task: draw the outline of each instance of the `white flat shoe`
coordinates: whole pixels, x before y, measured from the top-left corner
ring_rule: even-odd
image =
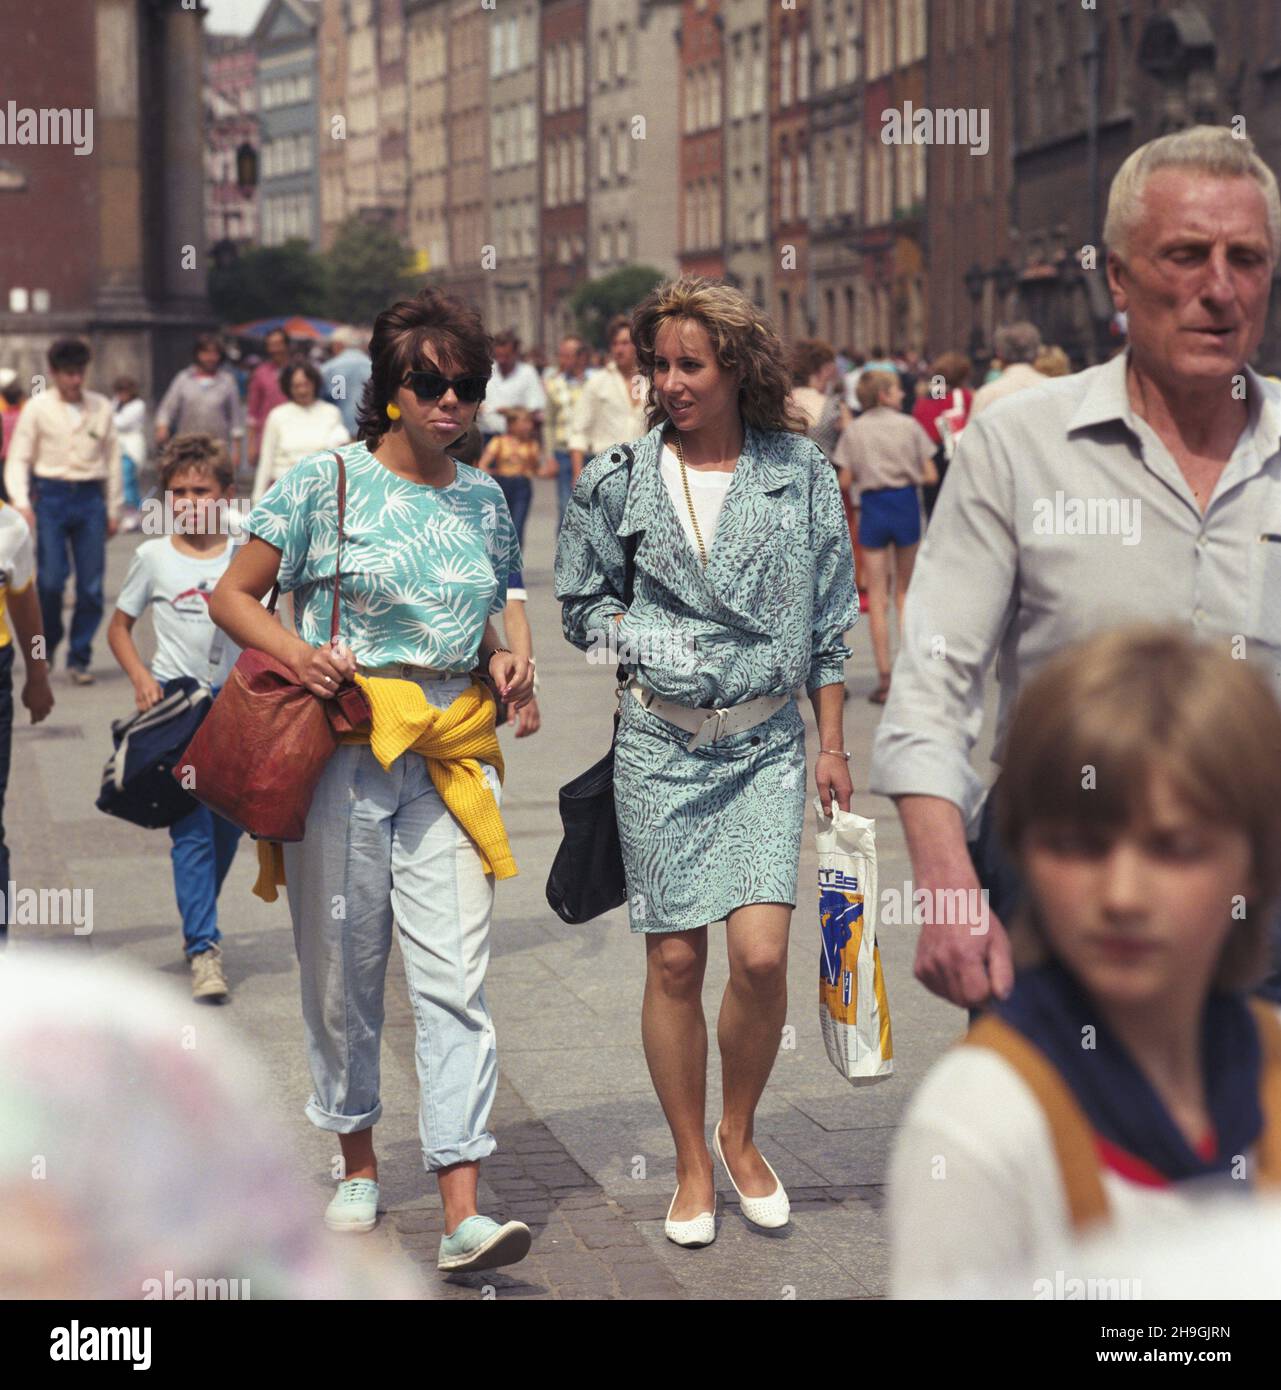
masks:
[[[664,1228],[667,1239],[680,1246],[690,1248],[697,1248],[709,1245],[714,1241],[716,1234],[714,1212],[704,1212],[689,1220],[677,1221],[672,1219],[671,1212],[674,1208],[679,1191],[679,1187],[673,1196],[665,1222]]]
[[[774,1192],[764,1197],[748,1197],[739,1189],[723,1153],[718,1122],[714,1131],[714,1143],[715,1151],[726,1171],[740,1199],[742,1213],[749,1222],[764,1228],[774,1229],[786,1225],[790,1218],[790,1203],[786,1192],[772,1167],[762,1155],[762,1160],[774,1179],[776,1186]]]

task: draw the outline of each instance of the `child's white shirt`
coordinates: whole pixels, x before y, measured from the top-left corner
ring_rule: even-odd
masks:
[[[159,683],[181,676],[189,676],[221,687],[241,650],[213,624],[208,611],[209,597],[230,562],[235,547],[230,538],[219,553],[202,559],[177,551],[171,536],[162,536],[143,542],[137,549],[115,606],[136,619],[152,604],[156,643],[151,672]]]

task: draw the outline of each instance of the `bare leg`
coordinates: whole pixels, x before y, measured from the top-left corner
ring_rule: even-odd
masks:
[[[874,549],[864,548],[865,574],[869,598],[868,613],[873,650],[879,678],[882,683],[888,680],[891,669],[888,624],[888,595],[889,561],[887,549],[883,547]]]
[[[784,904],[761,903],[744,906],[731,913],[726,927],[730,972],[718,1022],[718,1039],[722,1060],[723,1086],[723,1115],[720,1128],[723,1153],[739,1188],[746,1196],[769,1196],[775,1185],[753,1141],[755,1111],[779,1049],[787,1002],[787,952],[791,907]]]
[[[348,1134],[339,1134],[338,1137],[344,1161],[344,1179],[367,1178],[376,1181],[378,1176],[377,1163],[373,1146],[373,1126],[364,1130]]]
[[[707,955],[707,928],[646,936],[647,972],[642,1013],[642,1037],[649,1071],[675,1143],[678,1198],[671,1214],[674,1220],[690,1220],[713,1208],[715,1190],[711,1156],[707,1147],[705,1126],[707,1033],[701,998]]]
[[[896,609],[898,635],[900,644],[903,640],[903,617],[905,598],[913,571],[915,558],[918,548],[918,543],[910,546],[894,548],[895,580],[894,598]]]
[[[478,1213],[477,1201],[479,1162],[473,1160],[454,1164],[437,1170],[436,1175],[444,1212],[446,1235],[452,1235],[463,1220]]]

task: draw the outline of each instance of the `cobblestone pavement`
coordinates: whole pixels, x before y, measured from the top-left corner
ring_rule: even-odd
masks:
[[[817,1022],[817,898],[812,834],[807,832],[789,964],[789,1010],[778,1062],[758,1113],[757,1140],[789,1189],[795,1217],[783,1232],[765,1233],[746,1225],[724,1172],[718,1169],[719,1235],[713,1247],[684,1251],[663,1239],[662,1222],[674,1185],[674,1154],[639,1045],[643,947],[619,912],[580,927],[565,926],[546,906],[542,887],[559,838],[556,789],[607,747],[613,702],[610,679],[563,641],[551,587],[553,488],[540,483],[527,538],[530,613],[539,661],[543,730],[529,739],[502,734],[509,772],[503,803],[520,875],[498,886],[487,997],[497,1026],[501,1075],[491,1126],[500,1148],[482,1167],[482,1209],[528,1222],[536,1237],[528,1259],[508,1271],[444,1278],[435,1271],[441,1208],[418,1151],[412,1021],[397,950],[388,973],[382,1118],[377,1135],[384,1216],[372,1238],[421,1266],[424,1296],[452,1298],[868,1298],[887,1292],[883,1189],[887,1154],[902,1106],[930,1063],[962,1029],[961,1014],[927,995],[910,977],[915,930],[895,926],[880,934],[896,1044],[895,1077],[872,1087],[850,1088],[826,1061]],[[45,726],[17,726],[6,823],[18,885],[94,888],[94,933],[65,941],[67,949],[117,955],[165,980],[197,1020],[203,1010],[190,1002],[164,832],[146,832],[100,815],[93,806],[112,721],[132,708],[131,689],[99,638],[94,659],[99,683],[81,690],[56,676],[57,709]],[[224,887],[220,917],[233,1000],[220,1011],[262,1057],[275,1115],[288,1133],[296,1180],[314,1198],[317,1221],[330,1192],[335,1141],[307,1123],[301,1111],[309,1089],[303,1052],[292,937],[283,900],[269,907],[250,895],[255,857],[244,845]],[[859,811],[877,817],[881,886],[903,884],[909,868],[893,807],[861,790],[878,709],[863,699],[875,682],[864,623],[852,633],[847,730]],[[708,1134],[719,1112],[719,1061],[714,1042],[715,1009],[727,978],[721,926],[713,930],[705,997],[709,1021]],[[137,537],[120,537],[109,546],[108,599],[115,598]],[[17,927],[12,944],[58,936],[60,928]]]

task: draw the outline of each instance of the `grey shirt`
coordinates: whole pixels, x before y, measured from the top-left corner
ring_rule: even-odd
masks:
[[[1281,386],[1245,368],[1243,376],[1250,417],[1203,513],[1173,458],[1151,427],[1131,410],[1126,389],[1126,354],[1106,364],[1022,391],[970,419],[917,559],[906,601],[903,645],[894,667],[892,688],[874,744],[869,786],[881,795],[928,794],[955,802],[972,829],[985,791],[968,758],[982,726],[982,682],[994,658],[1000,690],[994,759],[998,760],[1018,688],[1053,652],[1098,631],[1130,622],[1164,622],[1188,627],[1197,639],[1221,639],[1271,677],[1281,697]]]
[[[200,374],[195,366],[189,366],[177,375],[166,392],[156,413],[156,422],[165,426],[174,434],[207,433],[227,444],[244,433],[243,411],[235,378],[228,370],[220,369],[211,376]]]

